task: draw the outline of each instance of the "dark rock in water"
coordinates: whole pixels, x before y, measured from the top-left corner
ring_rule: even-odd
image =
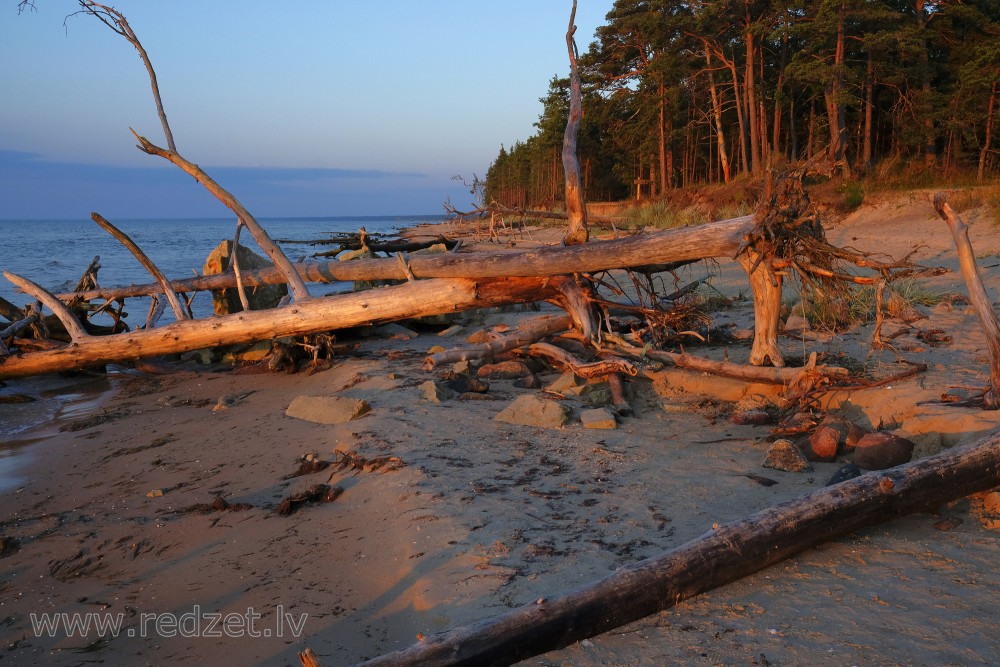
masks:
[[[762,462],[762,466],[768,468],[789,472],[798,472],[811,471],[812,469],[800,450],[790,440],[780,439],[774,442],[768,450]]]
[[[824,462],[833,462],[842,448],[846,429],[842,430],[828,424],[819,426],[809,437],[803,449],[806,458],[811,461]]]
[[[847,464],[838,470],[830,479],[826,484],[826,486],[831,486],[860,476],[862,473],[861,469],[856,464]]]
[[[507,361],[494,364],[486,364],[479,368],[477,374],[479,378],[498,379],[514,379],[524,377],[532,374],[531,370],[522,362],[514,361]]]
[[[874,432],[863,436],[858,442],[854,454],[854,462],[858,467],[869,470],[883,470],[907,463],[911,460],[914,447],[914,443],[907,439],[889,432]]]

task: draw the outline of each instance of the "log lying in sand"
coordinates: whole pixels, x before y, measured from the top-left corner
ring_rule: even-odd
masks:
[[[429,355],[424,361],[424,370],[432,370],[435,366],[467,360],[483,359],[530,344],[544,337],[567,330],[573,325],[569,316],[547,316],[531,322],[522,323],[515,332],[488,342],[457,348]]]
[[[423,316],[456,312],[474,308],[555,298],[561,284],[567,278],[506,278],[487,280],[450,279],[413,281],[403,284],[360,292],[307,300],[276,309],[235,313],[230,315],[177,322],[156,329],[135,331],[108,336],[91,336],[80,330],[75,331],[72,343],[56,349],[0,359],[0,379],[4,379],[90,367],[101,364],[287,336],[294,336]]]
[[[811,547],[859,529],[938,506],[1000,485],[1000,435],[995,433],[980,441],[886,471],[873,472],[769,508],[743,519],[719,527],[671,551],[618,570],[602,580],[445,633],[424,637],[417,645],[362,663],[371,667],[466,665],[508,665],[607,631],[670,607],[681,601],[739,579]]]

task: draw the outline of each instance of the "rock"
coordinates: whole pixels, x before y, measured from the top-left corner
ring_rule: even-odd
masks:
[[[150,498],[157,498],[161,497],[165,494],[162,489],[154,489],[147,492],[146,496]]]
[[[808,321],[805,317],[798,315],[790,315],[785,322],[784,330],[791,331],[801,331],[811,329]]]
[[[806,458],[811,461],[824,462],[833,462],[838,454],[842,449],[846,433],[846,424],[843,430],[832,424],[821,424],[809,437],[803,449]]]
[[[441,377],[445,387],[458,394],[471,393],[485,393],[489,391],[490,386],[488,382],[473,378],[465,374],[450,372],[446,372]]]
[[[427,355],[431,355],[443,352],[445,352],[445,348],[439,345],[435,345],[427,350]]]
[[[515,379],[531,375],[531,371],[524,363],[517,361],[505,361],[493,364],[485,364],[478,369],[477,374],[479,378],[496,379]]]
[[[303,395],[295,398],[286,410],[287,416],[322,424],[332,424],[345,423],[361,416],[371,411],[371,407],[365,400],[333,396],[307,396]]]
[[[869,470],[883,470],[907,463],[911,460],[915,444],[910,440],[888,432],[874,432],[865,435],[858,441],[854,454],[854,462],[858,467]]]
[[[568,389],[579,386],[580,382],[576,375],[572,372],[566,372],[546,387],[546,391],[557,393],[562,393]]]
[[[572,412],[569,408],[554,400],[545,399],[531,394],[525,394],[518,398],[494,417],[495,421],[545,428],[560,428],[567,423]]]
[[[861,476],[862,472],[858,466],[854,464],[846,464],[833,475],[825,485],[829,486]]]
[[[561,393],[567,397],[574,397],[593,405],[598,406],[609,405],[612,401],[612,396],[609,383],[605,382],[594,383],[571,387],[564,389]]]
[[[739,425],[763,425],[772,423],[774,419],[770,411],[763,409],[755,408],[753,409],[743,410],[734,412],[730,418],[730,422]]]
[[[530,389],[536,389],[541,387],[541,382],[536,374],[532,374],[524,377],[519,378],[512,383],[514,387]]]
[[[770,446],[762,462],[762,466],[768,468],[789,472],[797,472],[812,471],[811,467],[799,449],[790,440],[778,439]]]
[[[420,335],[414,331],[396,323],[390,323],[385,325],[380,326],[375,328],[375,334],[382,338],[397,340],[412,340]]]
[[[613,413],[608,408],[595,408],[593,409],[583,410],[580,415],[580,421],[585,428],[594,429],[617,429],[617,422]]]
[[[982,497],[984,510],[993,514],[1000,515],[1000,491],[991,491],[983,494]]]
[[[426,400],[435,403],[440,403],[455,397],[456,393],[444,383],[428,380],[420,385],[421,396]]]
[[[466,339],[466,342],[473,344],[480,344],[489,342],[496,339],[497,336],[486,330],[478,330],[469,335]]]
[[[212,413],[223,411],[244,401],[244,400],[254,392],[252,391],[239,392],[227,394],[219,398],[217,402],[212,409]]]
[[[245,291],[250,308],[254,310],[273,308],[288,294],[287,286],[283,284],[247,287]],[[225,240],[213,249],[205,261],[203,268],[203,275],[220,274],[229,268],[233,245],[231,240]],[[223,290],[213,290],[212,295],[214,312],[218,315],[235,313],[243,310],[236,287]],[[269,260],[240,245],[237,250],[237,258],[241,272],[274,266]]]

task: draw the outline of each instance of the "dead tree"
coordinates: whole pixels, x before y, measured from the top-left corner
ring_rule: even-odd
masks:
[[[587,225],[587,215],[577,153],[577,136],[582,116],[582,87],[577,64],[577,56],[574,35],[576,30],[575,21],[577,2],[574,0],[572,7],[566,38],[570,64],[570,102],[569,115],[565,132],[562,153],[562,159],[565,175],[565,192],[566,208],[569,219],[569,229],[563,241],[565,245],[574,245],[586,242],[589,237]]]
[[[940,192],[934,195],[933,202],[936,210],[942,219],[947,223],[956,245],[962,275],[968,289],[970,301],[978,316],[986,338],[990,362],[990,381],[983,398],[984,407],[988,409],[1000,409],[1000,320],[992,306],[992,302],[986,291],[968,234],[968,227],[962,219],[949,205],[945,193]]]

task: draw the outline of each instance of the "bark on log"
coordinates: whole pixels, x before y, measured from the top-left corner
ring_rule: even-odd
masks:
[[[959,258],[961,272],[969,293],[970,302],[975,309],[985,334],[990,361],[990,383],[982,402],[987,409],[1000,409],[1000,321],[986,292],[968,234],[968,227],[962,219],[950,206],[944,193],[939,192],[934,195],[933,203],[937,212],[948,225],[955,242]]]
[[[522,324],[516,332],[493,341],[464,348],[457,348],[430,355],[425,359],[424,366],[425,370],[430,370],[439,365],[466,360],[482,359],[530,344],[546,336],[561,332],[571,328],[572,322],[568,316],[558,316],[554,317],[546,317],[538,321]]]
[[[621,358],[611,357],[595,362],[584,362],[563,349],[549,343],[534,343],[527,347],[527,353],[531,356],[540,356],[555,362],[583,378],[589,378],[621,373],[631,376],[638,376],[638,370],[634,364]]]
[[[576,246],[553,246],[510,252],[459,253],[410,256],[408,266],[418,278],[482,278],[547,276],[645,266],[652,264],[722,257],[731,258],[741,246],[744,236],[753,229],[753,220],[750,215],[703,225],[650,232],[613,240],[591,242]],[[361,259],[348,262],[328,261],[300,263],[293,265],[303,280],[314,282],[390,280],[404,280],[408,277],[395,259]],[[119,288],[60,294],[60,298],[115,299],[149,295],[160,290],[156,283]],[[225,289],[235,286],[235,277],[230,273],[174,281],[170,283],[176,292]],[[282,274],[273,268],[243,272],[244,285],[250,286],[287,282]]]
[[[55,350],[8,357],[0,361],[0,379],[5,379],[89,367],[101,364],[287,336],[296,336],[356,326],[387,322],[406,318],[455,312],[473,308],[554,298],[563,278],[507,278],[492,280],[422,280],[394,286],[309,300],[274,309],[244,312],[198,320],[178,322],[156,329],[135,331],[106,336],[89,336],[81,330],[75,333],[73,343]]]
[[[132,253],[133,255],[153,277],[166,299],[178,321],[189,319],[176,293],[171,287],[168,279],[132,239],[126,234],[120,230],[98,213],[92,212],[91,216],[92,220],[110,234]]]
[[[283,275],[296,301],[304,301],[311,298],[309,292],[294,266],[280,248],[276,245],[256,219],[235,197],[221,186],[196,164],[189,161],[174,150],[164,149],[153,144],[149,140],[132,130],[133,134],[139,142],[138,148],[146,153],[163,157],[194,178],[222,203],[235,213],[238,218],[247,228],[253,238],[274,264],[276,269]]]
[[[995,433],[980,441],[885,471],[872,472],[783,503],[718,528],[671,551],[618,570],[601,581],[444,633],[425,637],[416,645],[361,664],[371,667],[466,665],[508,665],[607,631],[670,607],[681,601],[736,580],[814,546],[856,530],[941,505],[1000,485],[1000,436]]]

